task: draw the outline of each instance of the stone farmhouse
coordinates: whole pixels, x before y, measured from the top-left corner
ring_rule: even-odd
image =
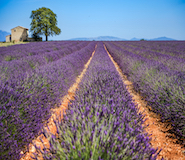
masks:
[[[6,42],[12,42],[27,41],[34,41],[34,40],[33,38],[29,38],[28,36],[29,32],[27,31],[30,29],[26,28],[25,28],[21,26],[18,26],[12,29],[11,30],[11,35],[6,36]],[[39,40],[42,41],[42,38]]]

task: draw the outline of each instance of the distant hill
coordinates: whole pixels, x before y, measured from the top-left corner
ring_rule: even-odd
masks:
[[[6,41],[6,36],[11,34],[11,33],[4,31],[0,30],[0,42]]]
[[[141,38],[135,38],[135,37],[129,40],[134,41],[138,41],[142,39],[150,41],[174,41],[176,40],[171,38],[165,37],[160,37],[151,39]]]
[[[158,38],[151,39],[149,40],[158,41],[171,41],[176,40],[171,38],[165,37],[160,37]]]
[[[97,41],[140,41],[142,39],[150,41],[165,41],[176,40],[171,38],[165,37],[160,37],[152,39],[141,38],[137,38],[135,37],[129,40],[121,38],[110,36],[98,36],[100,37],[88,38],[85,37],[81,38],[74,38],[69,40],[73,40],[88,41],[94,41],[92,40]]]
[[[77,40],[90,41],[94,41],[92,40],[97,41],[123,41],[127,39],[122,39],[117,37],[109,36],[98,36],[100,37],[88,38],[83,37],[85,38],[79,38],[69,39],[72,40]]]

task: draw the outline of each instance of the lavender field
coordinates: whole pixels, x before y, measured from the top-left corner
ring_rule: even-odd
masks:
[[[21,158],[20,151],[25,150],[34,138],[42,133],[50,140],[50,148],[45,148],[41,155],[46,159],[134,159],[156,159],[159,151],[151,146],[149,135],[143,131],[144,116],[138,112],[138,107],[132,102],[132,97],[127,90],[108,55],[105,50],[103,44],[107,47],[107,49],[118,64],[123,72],[133,84],[135,91],[139,92],[156,114],[160,115],[161,121],[170,123],[173,126],[169,132],[174,133],[182,144],[185,137],[185,42],[175,41],[170,42],[144,41],[136,42],[124,41],[101,42],[79,41],[59,41],[55,42],[45,42],[31,43],[0,48],[0,159],[8,159],[12,160]],[[57,135],[50,135],[46,130],[42,130],[44,125],[51,115],[51,109],[59,107],[63,96],[66,95],[69,88],[75,81],[76,77],[82,72],[85,64],[91,56],[95,49],[95,53],[89,66],[75,94],[75,100],[71,101],[62,121],[58,119],[55,123],[57,127]],[[39,155],[35,152],[35,160]],[[36,148],[39,154],[40,149]]]
[[[60,105],[62,97],[67,94],[68,88],[74,83],[76,78],[83,69],[85,63],[87,62],[95,48],[95,43],[93,42],[42,42],[40,43],[31,43],[24,45],[17,45],[5,48],[1,48],[1,60],[0,67],[1,65],[0,80],[0,104],[0,152],[0,159],[19,159],[20,155],[19,154],[23,147],[29,144],[34,137],[38,135],[44,123],[51,115],[50,109]],[[13,57],[12,59],[7,61],[6,56]]]
[[[152,108],[155,113],[159,114],[163,122],[170,122],[173,127],[170,132],[175,134],[179,140],[183,141],[185,137],[185,42],[184,41],[180,42],[105,42],[107,48],[121,68],[123,73],[127,76],[129,80],[133,82],[134,89],[141,94]]]

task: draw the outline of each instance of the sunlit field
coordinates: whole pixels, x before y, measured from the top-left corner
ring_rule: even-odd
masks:
[[[0,159],[19,159],[23,156],[19,153],[26,150],[27,145],[31,143],[34,138],[42,134],[50,141],[50,148],[45,149],[42,155],[45,159],[102,159],[106,160],[111,159],[156,159],[159,151],[151,145],[149,136],[144,130],[144,119],[143,114],[138,112],[138,107],[133,101],[132,97],[108,54],[109,53],[120,67],[121,71],[133,84],[133,89],[143,97],[153,112],[160,116],[160,120],[171,125],[170,133],[171,131],[181,143],[185,137],[185,41],[179,41],[100,41],[54,41],[52,42],[43,42],[14,45],[14,43],[0,43],[1,46],[9,46],[0,48],[0,155]],[[74,98],[69,104],[63,118],[55,121],[57,129],[56,134],[51,135],[48,131],[42,129],[52,114],[51,110],[60,106],[62,98],[68,93],[68,89],[74,84],[77,77],[79,76],[90,57],[93,57],[79,85]],[[35,149],[39,153],[40,149]],[[36,157],[40,155],[35,153]]]

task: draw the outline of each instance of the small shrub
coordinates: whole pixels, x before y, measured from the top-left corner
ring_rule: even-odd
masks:
[[[11,61],[15,59],[17,59],[11,56],[7,56],[3,59],[5,59],[5,61]]]

